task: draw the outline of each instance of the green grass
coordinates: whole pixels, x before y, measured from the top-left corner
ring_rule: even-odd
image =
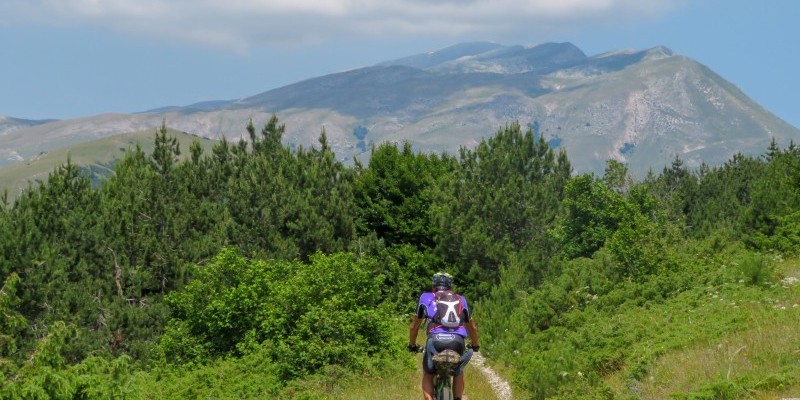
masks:
[[[787,276],[800,277],[800,260],[795,260],[779,261],[775,267],[775,278],[761,287],[736,283],[706,288],[704,292],[691,291],[659,307],[654,308],[642,316],[653,335],[633,345],[632,354],[638,355],[639,363],[627,363],[622,369],[604,378],[615,398],[658,399],[672,398],[683,399],[737,399],[741,398],[774,399],[800,396],[800,286],[781,284],[780,279]]]
[[[91,166],[96,169],[107,169],[114,163],[122,159],[128,150],[139,144],[145,153],[150,154],[154,146],[155,130],[149,131],[121,134],[63,148],[42,154],[32,159],[0,168],[0,195],[4,189],[8,191],[9,203],[31,184],[46,180],[49,174],[59,166],[66,164],[68,159],[72,164],[80,166]],[[204,154],[208,154],[216,141],[196,137],[179,131],[169,130],[170,134],[178,139],[182,157],[188,157],[190,144],[196,140],[200,142],[204,149]]]
[[[421,355],[416,355],[413,361],[414,368],[395,371],[379,377],[351,378],[346,381],[332,393],[332,399],[345,400],[370,400],[382,398],[389,398],[399,400],[418,400],[423,397],[420,385],[422,376],[422,372],[419,366],[421,362]],[[478,400],[491,400],[497,399],[490,385],[476,368],[468,365],[465,371],[465,394],[469,399]]]

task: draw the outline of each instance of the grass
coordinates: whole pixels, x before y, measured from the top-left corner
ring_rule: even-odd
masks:
[[[342,400],[369,400],[389,398],[396,400],[418,400],[424,398],[420,387],[422,375],[421,365],[422,355],[402,352],[394,359],[388,361],[391,365],[383,367],[381,371],[369,373],[364,376],[349,376],[333,385],[318,382],[316,385],[320,392],[326,393],[331,399]],[[496,397],[489,383],[474,365],[468,364],[465,370],[465,398],[473,400],[494,400]],[[399,343],[406,343],[408,332],[408,326],[405,319],[394,324],[393,341]],[[419,343],[424,341],[424,332],[418,338]],[[500,376],[509,376],[504,373]]]
[[[422,372],[419,366],[421,362],[421,355],[416,355],[414,359],[414,368],[409,368],[391,373],[384,376],[359,379],[351,379],[341,385],[332,395],[338,400],[373,400],[377,398],[389,398],[397,400],[418,400],[423,398],[420,386]],[[465,395],[468,399],[477,400],[492,400],[497,399],[490,385],[477,369],[468,365],[465,371]]]
[[[652,312],[650,318],[662,318],[667,311],[671,316],[670,329],[659,332],[655,340],[636,344],[638,354],[645,354],[647,346],[665,349],[654,351],[661,354],[640,365],[629,365],[607,377],[605,382],[616,398],[657,399],[780,399],[800,396],[800,286],[781,284],[780,277],[800,277],[800,260],[780,261],[775,266],[776,274],[768,289],[736,285],[708,290],[706,295],[696,302],[696,307],[682,312],[674,306]],[[729,329],[719,330],[715,322],[729,323]],[[707,332],[722,332],[713,336]]]
[[[782,392],[798,394],[800,390],[797,380],[782,376],[786,366],[792,365],[792,358],[797,359],[800,354],[800,335],[797,324],[793,326],[777,319],[765,319],[758,327],[726,336],[717,341],[677,352],[661,357],[649,372],[647,382],[642,388],[642,398],[652,399],[673,397],[703,391],[716,386],[723,387],[733,385],[728,391],[734,395],[730,398],[747,397],[758,395],[762,398],[776,398]]]

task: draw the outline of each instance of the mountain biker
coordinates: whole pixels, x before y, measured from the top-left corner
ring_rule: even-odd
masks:
[[[435,324],[432,319],[436,312],[437,294],[452,291],[453,277],[449,274],[440,272],[433,275],[431,292],[425,292],[420,296],[416,312],[413,316],[409,329],[409,351],[416,352],[421,348],[416,343],[418,331],[423,321],[427,321],[427,334],[426,349],[435,348],[437,352],[448,348],[454,350],[463,355],[465,348],[465,338],[469,337],[471,342],[473,351],[478,352],[480,347],[477,329],[475,322],[471,317],[471,313],[466,300],[463,296],[458,295],[463,309],[459,327],[451,328]],[[424,351],[422,363],[424,372],[421,386],[426,400],[433,400],[433,379],[435,371],[429,368],[429,359],[433,356],[430,351]],[[461,400],[464,389],[464,380],[463,371],[464,365],[460,365],[455,372],[453,379],[453,394],[456,400]]]

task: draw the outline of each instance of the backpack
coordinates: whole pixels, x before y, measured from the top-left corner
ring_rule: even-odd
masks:
[[[449,290],[435,293],[436,312],[431,318],[433,329],[442,326],[448,328],[457,328],[463,324],[463,304],[459,295]]]

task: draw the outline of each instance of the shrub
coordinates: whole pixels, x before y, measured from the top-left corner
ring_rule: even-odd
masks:
[[[197,268],[195,279],[184,288],[167,296],[167,302],[174,310],[174,318],[168,325],[159,346],[160,351],[166,361],[177,364],[227,355],[242,356],[263,343],[274,362],[279,365],[281,377],[287,379],[312,373],[327,365],[339,365],[350,368],[358,367],[364,357],[385,351],[389,340],[389,321],[382,317],[388,313],[386,305],[381,304],[381,284],[384,278],[375,272],[378,264],[371,258],[358,258],[348,253],[312,256],[309,263],[278,261],[267,262],[245,259],[233,249],[224,249],[209,265]]]
[[[767,283],[769,283],[774,274],[770,265],[766,259],[761,254],[747,253],[735,264],[745,284],[754,285],[761,285]]]

